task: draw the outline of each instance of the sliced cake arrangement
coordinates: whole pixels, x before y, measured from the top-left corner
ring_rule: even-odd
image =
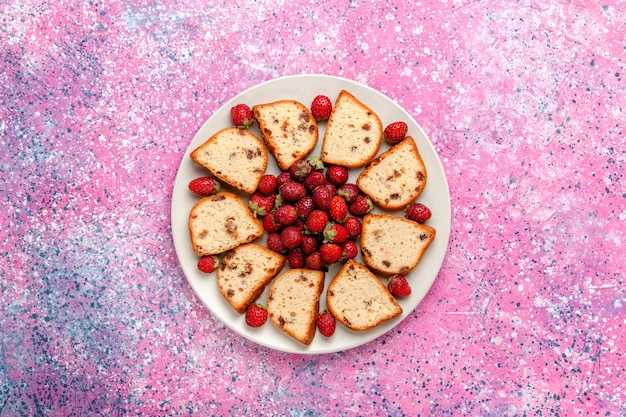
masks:
[[[189,189],[201,197],[191,209],[188,222],[192,249],[199,256],[198,269],[206,273],[216,272],[217,289],[233,310],[244,316],[247,326],[260,327],[269,319],[277,329],[304,346],[312,343],[317,330],[325,337],[333,336],[336,321],[349,331],[360,332],[374,328],[401,315],[403,311],[398,299],[411,295],[410,278],[403,276],[417,267],[436,235],[436,230],[426,224],[432,213],[428,207],[416,201],[427,184],[427,169],[413,138],[407,135],[407,124],[400,121],[388,124],[385,130],[377,113],[346,90],[341,90],[334,102],[322,95],[315,97],[309,107],[295,100],[282,100],[248,106],[241,102],[231,109],[232,126],[221,129],[190,153],[191,160],[208,170],[211,176],[197,178],[189,183]],[[318,123],[326,123],[319,157],[311,155],[318,142]],[[323,298],[326,273],[335,262],[340,264],[339,272],[331,278]],[[274,159],[281,174],[267,174],[268,154]],[[248,129],[257,121],[260,137]],[[221,189],[220,181],[232,188],[232,192]],[[358,175],[354,183],[349,182],[350,172]],[[320,298],[326,305],[327,311],[320,312]],[[381,145],[386,142],[389,146],[381,152]],[[256,240],[266,235],[264,244]],[[268,293],[264,306],[261,296]],[[356,261],[360,252],[363,262]]]

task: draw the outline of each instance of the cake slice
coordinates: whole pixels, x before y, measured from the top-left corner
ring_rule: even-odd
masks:
[[[427,174],[425,165],[412,137],[409,136],[376,158],[362,172],[357,179],[356,184],[361,190],[371,198],[373,202],[386,209],[398,209],[403,208],[420,195],[426,184]]]
[[[291,269],[275,278],[271,285],[267,301],[267,307],[269,318],[279,329],[303,344],[309,345],[313,339],[316,329],[316,319],[319,312],[319,301],[324,285],[324,272],[315,270],[301,269]]]
[[[326,300],[327,306],[332,315],[342,324],[350,329],[358,331],[370,329],[401,314],[403,309],[378,278],[365,266],[353,260],[348,260],[330,283],[326,293]]]
[[[221,192],[214,195],[202,198],[193,207],[190,213],[188,222],[189,226],[192,248],[197,255],[202,256],[218,254],[234,248],[242,244],[247,243],[263,235],[264,231],[262,224],[253,214],[244,201],[234,194],[226,192]]]
[[[355,168],[363,166],[370,162],[376,155],[381,145],[383,138],[383,129],[381,121],[376,113],[347,91],[342,90],[337,98],[327,124],[323,140],[321,152],[321,158],[324,163],[338,165],[351,168]]]
[[[318,126],[309,109],[303,104],[294,100],[281,100],[275,102],[256,105],[252,109],[259,126],[262,137],[267,147],[274,157],[281,170],[287,170],[294,162],[307,156],[316,146],[318,139]]]
[[[246,129],[241,129],[234,127],[228,127],[217,132],[190,154],[192,160],[210,171],[214,176],[240,190],[251,194],[255,191],[261,178],[265,172],[268,160],[267,152],[261,139]]]
[[[220,262],[217,272],[217,279],[218,287],[225,299],[238,313],[243,314],[248,306],[255,301],[263,292],[265,288],[284,266],[286,260],[284,256],[256,243],[246,243],[225,253]]]
[[[436,232],[434,228],[400,217],[384,214],[368,214],[363,218],[362,231],[360,241],[363,258],[367,266],[384,274],[405,274],[415,268],[435,237]]]

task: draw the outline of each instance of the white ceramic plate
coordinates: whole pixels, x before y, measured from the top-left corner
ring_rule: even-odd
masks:
[[[306,354],[315,354],[341,351],[364,344],[386,333],[411,313],[424,297],[437,277],[447,250],[451,220],[450,198],[447,180],[440,161],[431,143],[421,128],[409,114],[384,95],[364,85],[343,78],[321,75],[298,75],[271,80],[251,88],[228,101],[209,118],[195,135],[182,160],[176,177],[172,199],[171,215],[173,239],[178,258],[186,278],[197,295],[210,311],[227,326],[244,337],[261,345],[281,351]],[[265,325],[255,329],[247,326],[243,315],[238,314],[223,298],[216,283],[216,274],[202,274],[197,268],[198,257],[192,250],[188,228],[188,214],[199,198],[188,190],[188,184],[193,178],[209,175],[208,171],[197,165],[190,159],[189,154],[218,130],[230,125],[230,108],[238,103],[245,103],[251,106],[283,99],[292,99],[300,101],[308,107],[316,95],[325,93],[333,102],[342,88],[347,90],[378,114],[384,126],[398,120],[404,120],[408,125],[408,134],[414,138],[427,168],[428,182],[418,200],[431,208],[433,216],[427,223],[438,231],[435,239],[416,268],[407,275],[413,291],[409,297],[398,300],[403,309],[401,315],[373,329],[362,332],[354,332],[337,323],[337,329],[332,337],[326,338],[317,333],[309,347],[301,344],[277,329],[269,319]],[[322,121],[319,125],[319,141],[312,155],[319,155],[326,123]],[[336,263],[326,274],[325,289],[341,266]],[[280,172],[271,154],[266,172],[276,174]],[[362,169],[352,169],[349,182],[355,182]],[[325,290],[320,301],[320,310],[325,309]],[[259,300],[265,304],[269,286]],[[260,137],[256,122],[250,130]],[[383,142],[379,154],[390,146]],[[226,185],[222,185],[224,190],[235,191]],[[238,193],[247,201],[249,195]],[[257,241],[265,244],[264,236]],[[388,278],[381,277],[385,286]],[[398,217],[405,214],[401,211],[397,211]],[[363,263],[360,254],[356,260]]]

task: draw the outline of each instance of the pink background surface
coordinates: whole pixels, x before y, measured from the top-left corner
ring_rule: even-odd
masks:
[[[626,186],[624,177],[626,109],[626,2],[558,1],[476,2],[456,0],[409,2],[320,1],[183,3],[174,2],[53,3],[11,0],[0,4],[0,306],[0,415],[425,415],[533,416],[538,415],[626,416],[625,295]],[[171,239],[170,206],[174,177],[186,147],[204,121],[227,99],[267,79],[302,73],[334,74],[369,85],[395,100],[420,123],[437,149],[449,179],[452,208],[452,232],[447,256],[434,286],[419,307],[391,332],[363,346],[340,353],[312,356],[276,352],[247,341],[217,321],[195,296],[180,269]]]

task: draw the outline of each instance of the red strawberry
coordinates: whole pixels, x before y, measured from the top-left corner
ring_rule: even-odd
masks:
[[[296,208],[292,205],[284,204],[275,210],[274,215],[274,221],[278,224],[284,227],[293,224],[297,219],[297,213]]]
[[[279,253],[284,253],[287,249],[282,242],[281,237],[281,233],[277,231],[278,232],[273,232],[268,234],[267,239],[267,247],[272,250]]]
[[[384,137],[389,143],[394,144],[398,143],[404,139],[408,131],[408,127],[406,123],[402,121],[398,121],[390,124],[384,129]]]
[[[219,258],[216,256],[204,256],[199,259],[197,266],[200,271],[206,273],[211,273],[215,271],[219,264]]]
[[[305,260],[305,264],[307,268],[315,270],[325,270],[326,268],[324,261],[322,258],[320,251],[316,250],[307,256]]]
[[[207,196],[215,194],[220,191],[221,185],[215,178],[211,177],[199,177],[201,178],[196,178],[191,181],[188,186],[190,191],[198,195]]]
[[[343,255],[343,260],[348,259],[354,259],[358,254],[358,248],[355,242],[350,240],[346,240],[342,245]]]
[[[304,185],[298,182],[292,181],[288,181],[280,186],[279,192],[283,199],[283,201],[294,202],[300,199],[305,196],[306,192]]]
[[[415,221],[419,223],[423,223],[431,218],[432,214],[430,209],[426,206],[420,203],[412,203],[406,207],[405,212],[405,216],[409,219]]]
[[[249,127],[254,119],[254,117],[251,109],[248,105],[244,104],[238,104],[231,108],[230,114],[233,124],[240,129],[244,129]]]
[[[351,183],[345,183],[338,188],[337,194],[342,196],[346,202],[346,203],[350,204],[354,202],[358,197],[360,193],[359,188],[355,184]]]
[[[289,169],[290,174],[294,180],[298,181],[302,181],[312,171],[312,167],[307,161],[303,160],[298,160],[293,163]]]
[[[280,233],[282,243],[286,248],[291,249],[298,247],[302,241],[302,233],[300,229],[296,226],[288,226],[283,229]]]
[[[347,230],[348,234],[348,239],[355,239],[361,235],[362,229],[362,221],[355,217],[349,216],[343,224],[343,227]]]
[[[327,310],[325,310],[319,314],[317,320],[317,327],[321,334],[325,337],[330,337],[335,333],[336,322],[334,316]]]
[[[323,95],[317,95],[313,100],[311,106],[311,112],[316,121],[320,121],[328,119],[332,111],[332,102],[327,96]]]
[[[342,225],[334,223],[329,222],[323,231],[324,241],[327,242],[335,243],[339,244],[345,242],[348,238],[348,233],[346,229]]]
[[[265,231],[269,233],[274,232],[280,230],[281,226],[281,225],[277,224],[274,219],[274,212],[270,212],[270,213],[263,217],[263,226]]]
[[[291,175],[288,171],[282,171],[277,177],[277,187],[279,187],[285,183],[289,181],[292,181],[293,179]]]
[[[246,310],[245,319],[246,324],[251,327],[257,328],[262,326],[266,322],[268,315],[266,308],[260,304],[256,303],[248,306]]]
[[[308,234],[303,234],[302,238],[302,242],[300,246],[303,252],[307,255],[312,253],[316,250],[317,250],[319,246],[319,242],[316,236]]]
[[[320,186],[314,189],[312,195],[315,206],[319,209],[325,211],[329,209],[330,207],[333,194],[326,186]]]
[[[298,216],[302,219],[307,219],[312,211],[313,211],[315,207],[313,201],[313,197],[306,195],[296,202],[295,205]]]
[[[330,218],[336,222],[341,223],[345,222],[345,221],[348,216],[349,212],[348,207],[344,199],[340,195],[336,195],[332,197],[331,202],[329,209],[329,214]]]
[[[341,259],[343,255],[343,251],[341,246],[337,244],[333,243],[328,243],[322,243],[319,251],[324,262],[331,264],[337,262]]]
[[[326,179],[331,183],[337,186],[341,186],[347,182],[349,175],[348,171],[345,167],[334,165],[336,166],[331,166],[327,169],[326,174]]]
[[[369,213],[373,210],[373,204],[370,198],[366,196],[359,196],[349,207],[349,212],[353,215],[358,217],[362,217]]]
[[[324,230],[329,219],[328,215],[325,211],[319,210],[313,210],[309,215],[306,221],[306,226],[308,230],[312,233],[322,233]]]
[[[259,192],[256,192],[252,194],[248,203],[249,208],[252,210],[255,216],[264,216],[272,211],[275,201],[275,195],[265,195]]]
[[[305,258],[303,253],[300,248],[295,248],[288,251],[287,256],[287,260],[291,268],[300,268],[304,267],[305,263]]]
[[[277,188],[277,179],[275,175],[270,174],[266,174],[262,176],[258,186],[258,191],[265,195],[270,195],[275,193]]]
[[[405,297],[411,294],[411,288],[408,282],[404,276],[399,274],[396,274],[391,276],[388,284],[388,288],[391,294],[395,297]]]
[[[319,186],[322,186],[326,184],[326,179],[323,173],[319,171],[312,171],[304,180],[304,185],[306,189],[310,192]]]

